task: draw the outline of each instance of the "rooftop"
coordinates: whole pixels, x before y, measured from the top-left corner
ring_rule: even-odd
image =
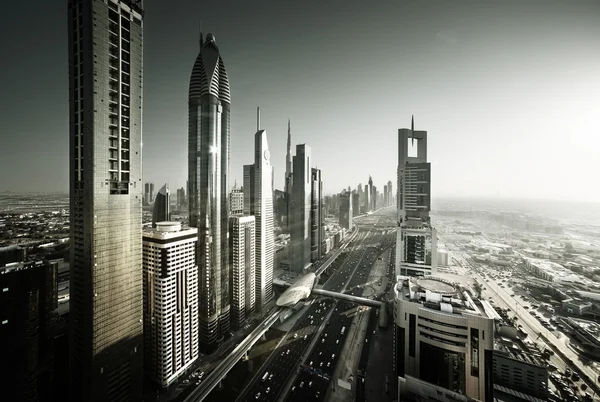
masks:
[[[399,276],[399,281],[396,285],[395,289],[396,299],[422,304],[423,307],[444,313],[461,315],[466,314],[476,315],[497,320],[498,316],[486,302],[472,297],[469,291],[465,288],[444,279],[429,276],[425,278]]]

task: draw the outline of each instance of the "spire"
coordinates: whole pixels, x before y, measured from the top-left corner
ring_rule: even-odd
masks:
[[[411,134],[412,142],[411,146],[414,146],[414,115],[412,115],[411,120]]]
[[[260,129],[260,107],[257,106],[257,133]]]
[[[199,23],[199,32],[200,36],[199,37],[200,49],[202,49],[203,43],[202,23],[202,20],[200,20]]]

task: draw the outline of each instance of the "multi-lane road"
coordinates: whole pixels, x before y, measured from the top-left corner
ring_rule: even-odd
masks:
[[[274,350],[269,358],[257,372],[236,401],[266,401],[293,400],[297,397],[304,401],[302,396],[323,399],[338,357],[345,340],[340,333],[345,323],[349,326],[352,318],[344,316],[344,312],[358,307],[348,302],[339,302],[329,299],[317,299],[309,306]],[[348,251],[341,254],[330,269],[332,272],[322,289],[341,293],[346,287],[354,289],[347,294],[360,295],[358,286],[366,281],[372,265],[381,251],[383,241],[391,242],[393,238],[391,231],[384,228],[373,230],[369,224],[360,228],[356,237],[348,246]],[[372,215],[369,220],[375,223],[383,223],[388,217]],[[301,378],[307,377],[307,382],[301,386]],[[295,389],[291,382],[299,382]],[[317,378],[321,380],[317,385]]]

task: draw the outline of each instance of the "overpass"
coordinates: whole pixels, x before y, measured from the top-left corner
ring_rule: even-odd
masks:
[[[312,292],[313,295],[318,295],[349,301],[358,304],[378,308],[386,305],[383,302],[362,297],[354,296],[348,294],[333,292],[322,289],[313,289]]]
[[[184,402],[199,402],[206,398],[211,391],[218,385],[227,374],[245,355],[251,348],[270,328],[278,319],[285,310],[277,306],[238,346],[226,357],[222,360],[216,368],[209,374],[205,378],[184,400]]]

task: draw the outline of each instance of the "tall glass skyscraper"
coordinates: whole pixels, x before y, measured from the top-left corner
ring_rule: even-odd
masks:
[[[292,269],[297,272],[304,272],[304,269],[309,266],[311,259],[311,229],[310,225],[312,184],[311,179],[311,148],[305,144],[298,144],[296,147],[296,154],[293,158],[293,177],[292,200],[291,245],[290,243]]]
[[[230,92],[227,74],[213,35],[208,33],[205,41],[201,40],[201,48],[192,71],[189,90],[189,135],[188,139],[189,209],[190,226],[198,228],[198,241],[196,251],[197,264],[200,270],[200,298],[199,302],[200,328],[200,343],[205,347],[214,346],[229,330],[229,315],[230,309],[228,256],[228,181],[230,126]]]
[[[133,0],[68,0],[69,47],[69,102],[70,215],[70,317],[71,399],[78,401],[140,401],[142,392],[142,166],[141,162],[142,124],[142,84],[143,18],[142,2]]]
[[[273,296],[274,239],[273,206],[272,176],[273,172],[270,162],[270,152],[268,146],[266,130],[258,129],[255,136],[254,164],[244,166],[244,213],[254,215],[256,219],[255,274],[255,286],[256,308],[260,311]]]

